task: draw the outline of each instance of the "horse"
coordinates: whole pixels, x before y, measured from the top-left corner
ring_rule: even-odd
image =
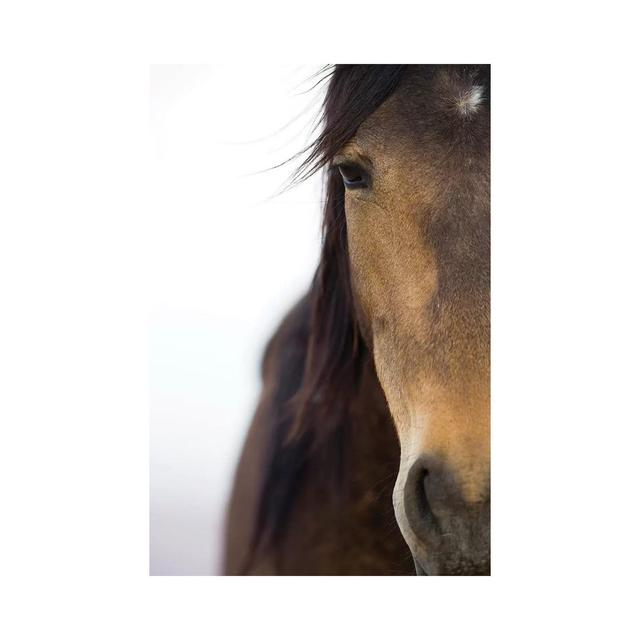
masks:
[[[307,150],[293,182],[322,169],[326,174],[321,257],[308,293],[289,312],[268,343],[263,359],[261,396],[238,463],[227,516],[225,556],[226,575],[490,575],[490,65],[336,65],[327,69],[321,133]]]

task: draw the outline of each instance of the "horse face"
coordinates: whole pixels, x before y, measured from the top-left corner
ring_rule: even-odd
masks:
[[[444,67],[426,77],[419,69],[406,75],[397,91],[359,128],[357,134],[332,160],[345,182],[345,205],[351,274],[360,326],[372,352],[377,373],[395,423],[401,446],[401,461],[394,492],[394,507],[399,526],[415,558],[418,574],[489,574],[490,418],[490,262],[488,78],[460,67]]]

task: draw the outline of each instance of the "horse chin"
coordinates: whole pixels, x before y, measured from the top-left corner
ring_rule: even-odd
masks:
[[[488,531],[484,530],[475,536],[460,537],[454,534],[444,534],[435,531],[415,547],[412,552],[417,575],[463,575],[474,576],[491,574],[490,559],[490,545]]]
[[[489,556],[476,558],[457,555],[436,556],[427,558],[421,555],[413,554],[416,575],[421,576],[487,576],[491,575],[490,561]]]

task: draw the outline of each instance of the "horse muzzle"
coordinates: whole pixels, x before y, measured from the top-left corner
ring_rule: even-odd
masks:
[[[394,491],[394,507],[400,528],[412,552],[417,575],[490,575],[490,501],[488,495],[472,502],[466,499],[452,473],[431,458],[421,456],[411,466],[403,483],[398,482]]]

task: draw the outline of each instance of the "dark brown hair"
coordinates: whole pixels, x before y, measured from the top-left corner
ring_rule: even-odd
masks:
[[[355,394],[362,366],[367,354],[355,318],[351,288],[344,205],[344,186],[338,172],[329,168],[326,174],[321,258],[303,308],[309,309],[306,321],[304,359],[293,368],[301,370],[282,372],[289,379],[283,385],[282,414],[273,417],[277,426],[272,432],[249,559],[257,550],[273,544],[282,534],[299,486],[312,456],[321,455],[323,447],[331,450],[324,458],[335,463],[327,471],[327,478],[339,482],[342,475],[340,461],[346,444],[349,403]],[[312,145],[301,152],[305,157],[293,178],[293,183],[302,180],[328,165],[332,158],[355,134],[358,128],[396,89],[405,71],[405,65],[337,65],[321,71],[329,81],[323,107],[322,131]]]

